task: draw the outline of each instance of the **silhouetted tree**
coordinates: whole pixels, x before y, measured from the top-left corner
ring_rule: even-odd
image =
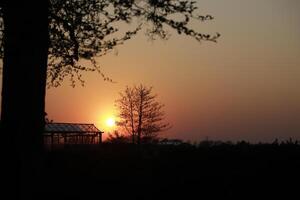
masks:
[[[206,21],[214,18],[209,15],[195,15],[197,8],[194,1],[170,0],[88,0],[51,0],[39,2],[33,1],[18,2],[5,0],[0,3],[0,57],[4,56],[2,102],[2,120],[5,130],[15,131],[22,135],[27,132],[22,140],[32,143],[32,148],[40,148],[44,119],[46,78],[48,77],[48,86],[58,86],[65,77],[69,76],[74,86],[76,79],[82,81],[80,71],[99,71],[105,80],[112,80],[104,76],[94,58],[104,55],[116,46],[122,44],[140,31],[144,25],[148,24],[146,34],[153,39],[157,38],[168,39],[168,30],[174,29],[180,34],[184,34],[192,37],[199,41],[203,40],[216,42],[219,34],[212,35],[200,33],[189,27],[191,20]],[[133,27],[131,31],[119,31],[118,26],[119,22],[131,23]],[[81,59],[87,59],[91,61],[92,67],[88,68],[79,64]],[[25,118],[20,118],[18,113],[32,113]]]
[[[126,87],[125,91],[120,93],[120,98],[116,100],[116,105],[119,111],[119,120],[117,123],[117,125],[125,130],[132,138],[132,142],[135,143],[135,138],[137,138],[137,143],[140,144],[142,139],[145,138],[145,140],[149,141],[156,138],[158,133],[167,129],[171,127],[169,124],[164,122],[165,114],[162,109],[163,109],[164,105],[156,101],[157,95],[152,95],[152,87],[147,87],[141,84],[142,85],[131,87]]]
[[[42,149],[42,134],[44,127],[45,92],[47,72],[47,60],[49,43],[48,18],[48,10],[49,6],[48,1],[17,1],[1,0],[1,15],[3,18],[0,36],[2,40],[0,49],[3,57],[3,74],[1,116],[2,125],[1,136],[2,143],[6,154],[3,160],[5,172],[9,177],[4,176],[3,181],[6,187],[3,191],[8,193],[11,199],[22,199],[21,198],[33,199],[32,195],[37,185],[37,181],[33,175],[38,173],[40,153]]]
[[[19,158],[18,163],[27,162],[29,158],[35,159],[36,155],[42,150],[42,134],[44,127],[44,118],[46,85],[58,86],[65,77],[69,77],[73,86],[77,79],[81,81],[81,71],[98,71],[105,80],[111,80],[104,76],[94,58],[104,55],[116,46],[122,44],[140,31],[145,24],[149,25],[146,32],[153,40],[157,37],[164,39],[168,38],[167,29],[174,29],[180,34],[184,34],[192,37],[199,41],[203,40],[216,42],[219,34],[212,35],[200,33],[188,27],[192,19],[201,21],[214,19],[210,15],[202,16],[195,14],[197,8],[194,1],[172,0],[52,0],[35,1],[31,0],[23,1],[1,0],[0,5],[0,55],[3,59],[3,77],[1,114],[3,138],[6,142],[6,148],[15,149],[15,156]],[[130,23],[134,26],[132,30],[119,32],[117,27],[120,22]],[[88,68],[79,64],[81,59],[87,59],[91,61],[92,67]],[[27,116],[20,118],[20,113]],[[17,167],[18,164],[11,164]]]

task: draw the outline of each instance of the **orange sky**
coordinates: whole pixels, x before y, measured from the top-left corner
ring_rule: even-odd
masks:
[[[106,118],[117,113],[114,109],[114,101],[125,86],[142,83],[149,86],[153,86],[159,100],[164,103],[168,121],[174,126],[164,135],[169,137],[195,141],[205,138],[227,140],[272,141],[276,138],[283,139],[291,137],[300,139],[300,46],[299,36],[300,32],[300,0],[199,0],[198,5],[202,14],[212,14],[216,19],[210,22],[194,24],[194,28],[200,31],[211,33],[220,32],[222,35],[217,44],[204,42],[200,44],[189,38],[178,36],[174,33],[169,41],[161,41],[149,42],[146,37],[142,34],[131,40],[110,54],[98,60],[105,74],[118,83],[105,83],[97,73],[87,73],[83,75],[86,82],[85,88],[79,85],[72,89],[67,79],[60,88],[52,88],[47,91],[46,110],[52,120],[63,122],[93,122],[101,129],[107,130],[105,123]]]

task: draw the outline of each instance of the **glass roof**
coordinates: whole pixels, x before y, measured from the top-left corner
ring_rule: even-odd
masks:
[[[93,124],[88,124],[70,123],[47,123],[45,126],[45,133],[89,133],[102,132]]]

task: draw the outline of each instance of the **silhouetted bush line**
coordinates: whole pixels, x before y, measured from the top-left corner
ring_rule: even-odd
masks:
[[[141,145],[104,143],[99,146],[71,146],[66,149],[55,150],[45,153],[44,173],[41,182],[43,187],[39,190],[46,199],[56,199],[60,197],[67,199],[88,199],[98,195],[110,199],[120,198],[141,199],[155,199],[159,198],[174,199],[195,199],[194,197],[204,198],[245,197],[276,197],[282,195],[285,199],[298,193],[297,184],[293,183],[300,178],[300,144],[295,142],[288,142],[268,144],[252,144],[245,142],[230,143],[210,142],[208,146],[207,142],[194,145],[186,143],[180,145],[163,145],[153,144]]]

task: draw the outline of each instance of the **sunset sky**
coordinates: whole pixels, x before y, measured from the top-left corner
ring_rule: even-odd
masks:
[[[105,131],[111,131],[106,124],[107,119],[116,115],[114,101],[125,87],[142,83],[148,86],[153,86],[153,91],[158,94],[158,100],[165,104],[165,108],[167,120],[172,124],[172,128],[162,135],[167,137],[195,141],[202,140],[206,138],[220,140],[245,140],[253,142],[262,141],[272,141],[276,138],[281,139],[295,138],[300,140],[300,36],[300,0],[198,0],[199,14],[210,14],[214,16],[215,20],[202,23],[194,23],[193,28],[201,32],[210,33],[220,32],[222,36],[218,39],[218,43],[206,42],[199,43],[192,39],[172,32],[172,37],[167,41],[157,40],[153,42],[149,41],[143,33],[119,47],[109,55],[97,59],[104,73],[117,83],[104,82],[100,75],[96,73],[85,73],[83,77],[86,82],[84,88],[78,84],[74,89],[70,85],[69,80],[65,80],[61,87],[47,89],[46,110],[50,119],[59,122],[72,122],[95,123],[98,128]]]

